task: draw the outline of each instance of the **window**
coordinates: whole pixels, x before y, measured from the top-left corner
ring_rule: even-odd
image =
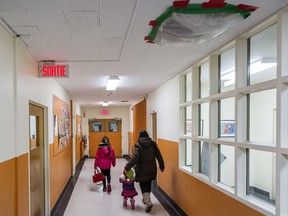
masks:
[[[185,86],[185,102],[188,102],[192,100],[192,73],[190,73],[192,72],[188,73],[184,76]]]
[[[209,176],[209,143],[205,142],[199,142],[199,172],[204,175]]]
[[[219,138],[227,138],[234,139],[235,135],[235,101],[234,97],[229,98],[223,99],[219,101],[220,120],[219,125]]]
[[[235,88],[235,48],[233,48],[220,55],[220,82],[219,86],[220,88],[219,92],[223,92],[227,91],[232,90]]]
[[[203,103],[199,105],[199,123],[199,136],[209,137],[209,103]]]
[[[200,66],[200,93],[199,97],[201,98],[209,96],[209,62],[206,62],[206,63]]]
[[[192,134],[192,107],[190,106],[188,106],[184,108],[184,117],[185,121],[184,130],[184,135],[191,136]]]
[[[185,166],[192,166],[192,141],[187,139],[185,139],[184,143],[185,141]]]
[[[226,190],[228,195],[266,215],[288,215],[287,205],[288,201],[288,158],[287,154],[288,148],[288,80],[288,63],[287,58],[288,42],[288,6],[284,13],[280,13],[265,22],[254,28],[205,57],[191,66],[191,71],[184,71],[182,76],[185,81],[179,82],[186,87],[180,86],[181,95],[185,95],[179,103],[179,107],[182,112],[180,120],[181,130],[186,132],[180,134],[179,156],[180,168],[187,172],[191,175],[221,191]],[[277,58],[280,58],[281,66],[277,68]],[[195,169],[191,170],[192,162]],[[276,23],[277,19],[282,22]],[[277,196],[276,195],[276,182],[277,186]],[[277,35],[278,31],[282,35]]]
[[[276,160],[275,153],[250,149],[247,150],[248,158],[247,156],[248,162],[248,183],[247,194],[254,197],[262,200],[271,204],[275,205],[276,187],[275,182],[276,168],[275,163],[276,165]]]
[[[276,121],[276,89],[267,90],[249,94],[248,96],[249,116],[249,129],[248,140],[252,142],[256,142],[262,145],[275,145],[273,138],[275,136],[276,130],[274,121]]]
[[[248,74],[249,74],[248,79],[248,84],[252,85],[253,84],[269,80],[276,78],[277,62],[277,26],[278,25],[274,24],[250,38],[249,43],[250,50]]]
[[[231,146],[222,145],[218,145],[218,168],[219,172],[218,177],[218,181],[230,187],[234,187],[235,185],[234,179],[235,173],[235,148]]]

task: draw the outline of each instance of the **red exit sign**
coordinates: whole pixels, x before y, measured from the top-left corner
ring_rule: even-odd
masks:
[[[109,110],[103,109],[105,110],[100,110],[100,114],[103,115],[109,115]]]
[[[38,77],[42,77],[43,78],[47,77],[58,78],[68,78],[69,76],[69,65],[59,65],[43,64],[39,64],[38,69]]]

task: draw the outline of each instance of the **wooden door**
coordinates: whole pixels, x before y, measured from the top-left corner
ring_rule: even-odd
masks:
[[[29,104],[29,108],[30,122],[29,127],[30,149],[29,157],[30,163],[30,200],[31,216],[44,216],[45,191],[44,176],[44,109],[35,105]]]
[[[114,149],[116,158],[117,157],[122,157],[122,124],[121,120],[109,119],[107,119],[106,122],[106,127],[108,127],[107,129],[106,136],[109,138],[110,142]]]
[[[122,121],[119,119],[96,119],[92,121],[89,121],[89,157],[95,157],[96,152],[98,147],[98,144],[101,143],[103,137],[106,136],[110,139],[110,143],[113,147],[115,151],[115,156],[118,157],[122,157]]]

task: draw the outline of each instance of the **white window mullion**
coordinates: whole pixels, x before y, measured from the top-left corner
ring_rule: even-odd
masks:
[[[276,158],[277,167],[276,168],[277,175],[276,176],[276,190],[277,194],[276,199],[279,202],[276,202],[276,215],[279,216],[287,216],[288,214],[288,207],[287,203],[288,199],[288,183],[287,185],[288,179],[288,155],[283,155],[279,153],[277,153]]]
[[[245,148],[237,148],[236,146],[235,151],[235,191],[236,195],[243,198],[244,197],[246,196],[247,181],[246,172],[246,157],[247,157]]]

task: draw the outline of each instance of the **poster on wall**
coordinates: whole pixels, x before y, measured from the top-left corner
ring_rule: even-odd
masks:
[[[70,143],[70,126],[71,128],[70,121],[71,117],[69,104],[66,103],[60,99],[58,97],[54,96],[54,148],[53,146],[55,156],[57,154],[66,148]]]
[[[61,115],[59,116],[58,125],[58,145],[59,149],[64,149],[67,145],[69,143],[70,137],[70,116],[69,109],[65,109],[64,107],[60,107],[61,111]]]

